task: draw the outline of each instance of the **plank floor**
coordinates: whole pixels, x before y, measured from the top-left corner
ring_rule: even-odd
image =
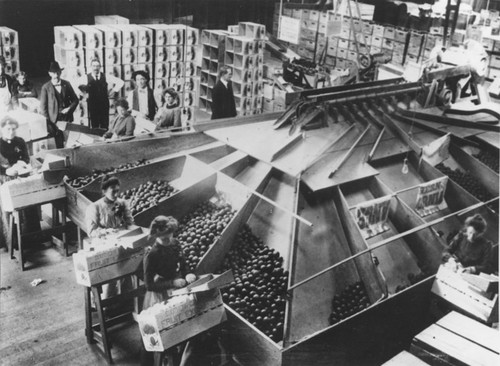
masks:
[[[108,365],[95,347],[87,344],[84,332],[84,304],[83,287],[76,284],[71,257],[66,257],[54,247],[47,247],[28,254],[30,269],[21,273],[19,261],[10,259],[8,252],[0,251],[0,362],[2,366],[13,365],[17,366],[30,365]],[[136,324],[132,324],[112,333],[113,349],[113,357],[116,365],[135,365],[139,363],[140,335]],[[33,288],[30,283],[36,278],[41,278],[44,282]]]

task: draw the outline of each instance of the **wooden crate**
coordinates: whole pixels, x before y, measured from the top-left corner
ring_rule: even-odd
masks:
[[[139,228],[132,230],[127,230],[114,234],[109,235],[103,239],[93,239],[92,244],[93,251],[87,250],[81,250],[73,255],[73,260],[76,279],[78,284],[89,287],[132,273],[138,270],[142,270],[142,261],[145,253],[144,248],[149,245],[147,240],[148,234],[145,229]]]
[[[71,26],[55,26],[54,29],[54,39],[56,44],[63,48],[68,49],[83,49],[83,35],[81,31]]]
[[[117,48],[122,46],[121,37],[121,33],[119,29],[114,28],[107,25],[96,25],[95,27],[103,33],[103,38],[104,46],[108,48]]]
[[[83,47],[90,49],[98,49],[104,47],[104,42],[103,35],[102,31],[95,27],[90,25],[74,25],[75,28],[79,30],[83,33]]]
[[[174,297],[161,304],[145,310],[139,314],[138,319],[139,327],[144,345],[147,351],[161,352],[189,339],[196,335],[206,331],[225,321],[227,319],[219,290],[210,290],[212,291],[203,292],[190,295],[184,295],[180,297]]]
[[[109,26],[120,31],[121,35],[121,43],[122,47],[133,48],[138,47],[138,29],[132,24],[113,24]]]
[[[435,281],[432,288],[432,292],[457,307],[477,318],[487,323],[498,322],[498,294],[495,294],[491,299],[487,297],[485,293],[473,287],[458,274],[442,265],[437,272]]]

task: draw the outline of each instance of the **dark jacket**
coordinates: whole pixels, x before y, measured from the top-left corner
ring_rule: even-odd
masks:
[[[473,266],[476,267],[476,273],[485,272],[488,270],[488,261],[491,254],[492,243],[483,237],[479,237],[472,243],[468,241],[466,236],[463,232],[459,232],[452,240],[448,247],[447,247],[443,253],[443,261],[447,261],[450,257],[454,257],[464,267],[469,267]]]
[[[58,98],[55,86],[49,81],[42,86],[40,100],[40,106],[42,114],[51,122],[54,123],[58,121],[58,115],[61,120],[71,122],[73,121],[73,113],[79,102],[78,98],[69,82],[61,79],[61,89],[60,98]],[[71,108],[66,115],[61,116],[59,112],[63,109],[69,107]]]
[[[118,114],[111,122],[109,128],[105,135],[106,138],[108,138],[115,134],[119,137],[129,136],[133,136],[135,128],[135,121],[134,117],[129,114],[129,115],[123,117]]]
[[[36,89],[30,81],[26,80],[24,85],[20,85],[18,81],[16,79],[12,85],[12,90],[11,92],[13,97],[17,101],[18,99],[30,97],[32,98],[36,98],[38,97]]]
[[[10,167],[20,160],[24,161],[25,163],[29,163],[30,160],[27,146],[25,142],[22,138],[16,136],[12,139],[10,143],[0,137],[0,175],[5,175],[6,169]]]
[[[237,115],[236,110],[235,101],[232,88],[231,81],[228,82],[228,86],[227,89],[219,79],[212,91],[212,115],[211,119],[226,118],[234,117]]]

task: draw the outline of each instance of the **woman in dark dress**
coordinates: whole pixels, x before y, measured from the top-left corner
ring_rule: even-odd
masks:
[[[144,273],[144,282],[147,291],[144,300],[143,309],[147,309],[155,304],[159,303],[168,299],[168,290],[185,287],[186,285],[195,281],[197,277],[193,274],[187,272],[187,266],[180,243],[173,236],[178,227],[178,222],[174,217],[158,216],[151,222],[149,238],[155,242],[149,252],[145,255],[143,263]],[[152,364],[152,354],[143,350],[141,357],[141,365],[148,365]],[[162,357],[162,353],[155,353],[154,358]],[[172,352],[166,352],[172,357]]]
[[[486,222],[481,215],[476,214],[465,219],[464,229],[457,234],[443,253],[443,262],[452,268],[459,272],[474,274],[478,274],[481,272],[489,272],[489,263],[492,247],[492,243],[483,236],[487,226]]]
[[[28,165],[30,161],[28,150],[25,141],[21,138],[16,136],[16,131],[19,125],[17,121],[9,117],[3,117],[0,122],[0,130],[1,134],[0,141],[0,185],[16,177],[20,171],[25,169]],[[32,208],[23,211],[22,216],[23,220],[26,224],[26,229],[33,231],[39,230],[40,226],[38,211]],[[1,242],[0,247],[7,243],[8,225],[3,207],[0,210],[2,228],[0,231]]]

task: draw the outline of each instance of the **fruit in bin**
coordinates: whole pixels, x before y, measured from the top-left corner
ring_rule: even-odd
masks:
[[[141,166],[148,164],[148,161],[146,159],[142,159],[135,162],[123,164],[117,167],[113,167],[101,169],[95,169],[88,175],[74,178],[67,181],[69,185],[75,188],[81,188],[89,184],[96,179],[106,174],[115,173],[125,170]]]
[[[487,151],[482,150],[478,153],[472,155],[497,173],[499,173],[499,159],[498,155],[493,154]]]
[[[245,226],[239,233],[237,239],[230,252],[226,256],[222,266],[221,273],[232,268],[235,279],[234,284],[222,290],[223,301],[275,342],[282,340],[286,301],[286,296],[288,280],[288,272],[282,268],[283,259],[278,252],[266,246],[261,240],[252,233],[249,227]]]
[[[479,180],[467,172],[463,172],[457,169],[452,169],[448,167],[442,163],[435,166],[439,170],[479,200],[484,202],[489,200],[493,197],[479,181]]]
[[[198,263],[206,252],[220,236],[227,225],[235,214],[235,212],[229,204],[216,205],[210,202],[206,202],[201,204],[191,213],[185,216],[181,221],[177,232],[175,236],[180,242],[189,270],[193,272]]]
[[[134,216],[156,205],[161,200],[169,197],[177,191],[166,181],[159,180],[157,181],[149,181],[126,191],[120,193],[119,197],[129,201],[129,204],[132,215]]]
[[[353,315],[371,305],[364,284],[360,281],[346,287],[340,294],[334,296],[332,302],[332,311],[329,317],[329,324],[333,325],[348,317]]]

